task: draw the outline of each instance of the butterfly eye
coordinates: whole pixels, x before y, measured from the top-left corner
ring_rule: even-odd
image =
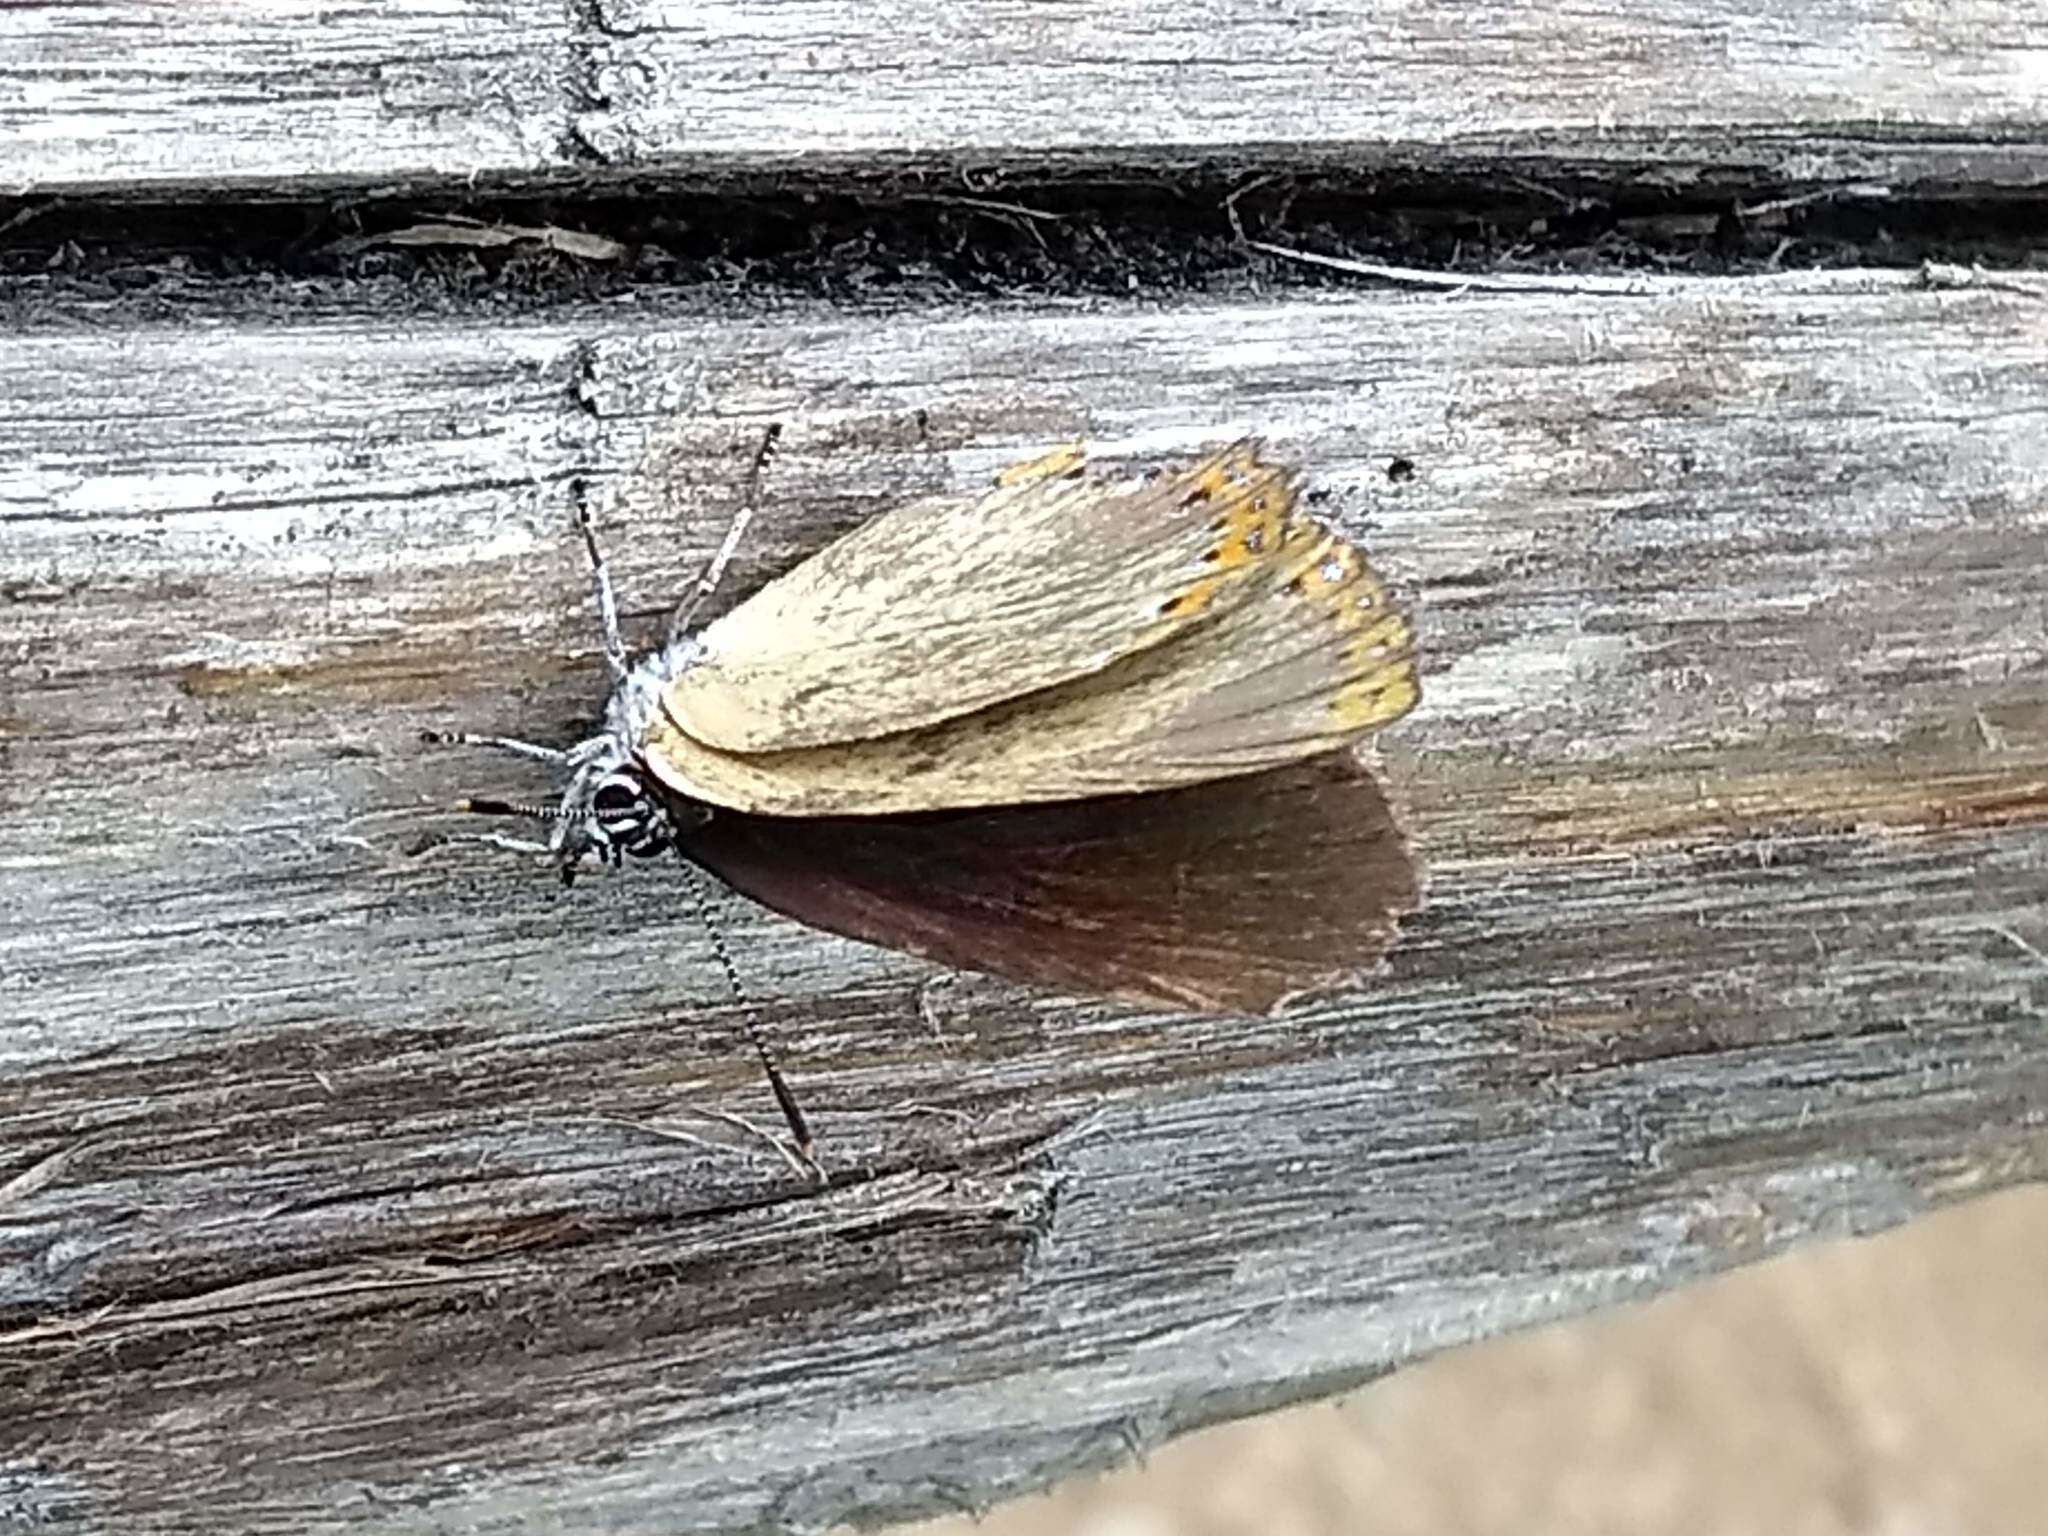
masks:
[[[644,794],[636,778],[623,774],[614,774],[603,780],[592,794],[591,808],[600,820],[608,823],[633,819],[646,809]]]

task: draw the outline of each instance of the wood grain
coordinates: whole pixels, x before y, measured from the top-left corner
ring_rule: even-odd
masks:
[[[310,194],[459,182],[471,176],[518,177],[572,164],[571,98],[563,86],[572,62],[569,7],[547,0],[389,0],[354,7],[309,0],[11,0],[0,6],[0,192],[216,197],[232,189]]]
[[[1395,295],[862,317],[799,307],[741,320],[650,301],[549,316],[384,317],[308,291],[290,323],[202,324],[151,311],[19,331],[0,359],[0,1418],[0,1517],[37,1530],[805,1529],[985,1502],[1208,1421],[1352,1384],[1438,1347],[1647,1292],[1814,1237],[1883,1228],[1934,1204],[2048,1171],[2048,283],[1929,288],[1901,273],[1698,283],[1649,297]],[[708,1110],[773,1120],[702,927],[664,869],[559,888],[514,858],[428,842],[458,792],[540,793],[521,766],[419,749],[425,725],[573,738],[602,691],[573,505],[591,499],[643,638],[719,532],[763,422],[788,426],[738,592],[905,493],[981,483],[998,465],[1076,435],[1143,457],[1265,431],[1418,609],[1425,703],[1386,740],[1384,769],[1428,867],[1427,903],[1375,983],[1275,1020],[1184,1019],[944,973],[721,901],[717,918],[837,1175],[820,1193]]]
[[[322,194],[373,186],[451,193],[483,185],[580,185],[662,171],[715,181],[745,171],[934,172],[933,194],[987,193],[989,165],[1093,174],[1239,165],[1307,169],[1326,164],[1506,175],[1627,173],[1676,190],[1699,182],[1880,183],[1897,190],[2041,186],[2048,173],[2041,78],[2048,56],[2037,14],[2001,0],[1748,5],[1722,0],[1521,8],[1199,0],[1162,9],[1148,0],[1072,5],[968,0],[937,10],[905,0],[396,0],[358,8],[288,0],[173,5],[161,0],[32,0],[0,6],[0,190],[123,195]]]
[[[712,156],[1046,156],[1075,169],[1121,158],[1179,167],[1222,156],[1335,160],[1363,152],[1394,165],[1650,165],[1675,181],[1720,168],[1791,179],[2040,183],[2045,168],[2040,73],[2048,45],[2024,8],[1987,0],[1957,8],[1906,0],[1871,6],[1787,5],[1764,9],[1723,0],[1504,9],[1344,0],[1331,4],[1196,0],[1163,10],[1148,0],[1057,6],[990,0],[934,12],[912,0],[847,5],[840,0],[600,0],[604,39],[595,46],[605,104],[584,118],[586,140],[614,163],[701,162]]]

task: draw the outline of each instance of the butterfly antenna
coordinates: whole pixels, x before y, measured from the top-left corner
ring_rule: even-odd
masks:
[[[556,764],[564,762],[568,755],[561,750],[512,738],[430,730],[420,732],[421,742],[430,745],[471,746],[504,752],[532,760]]]
[[[718,587],[755,512],[763,471],[773,456],[782,433],[781,423],[771,423],[766,429],[749,471],[740,506],[732,520],[721,543],[692,588],[671,616],[668,633],[669,644],[673,644],[687,634],[698,610]]]
[[[464,798],[456,802],[453,809],[462,813],[543,820],[560,820],[588,813],[565,811],[558,807],[548,807],[519,802],[511,802],[487,798]]]
[[[591,514],[586,500],[580,494],[577,499],[576,516],[592,569],[592,577],[600,612],[605,660],[608,673],[615,683],[625,678],[629,667],[620,628],[616,596],[605,559],[595,537]]]
[[[741,982],[723,932],[714,917],[704,889],[704,878],[694,866],[685,866],[685,881],[697,914],[705,930],[748,1039],[758,1055],[778,1105],[791,1132],[798,1157],[822,1185],[827,1178],[814,1156],[815,1142],[806,1118],[753,1021],[753,1006]]]

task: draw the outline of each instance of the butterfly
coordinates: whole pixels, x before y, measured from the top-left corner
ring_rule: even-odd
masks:
[[[924,496],[877,515],[699,629],[690,622],[738,547],[778,434],[772,428],[754,460],[742,511],[657,650],[629,659],[605,562],[584,518],[612,688],[598,732],[565,750],[493,736],[429,733],[431,739],[495,747],[554,765],[564,782],[555,808],[471,799],[463,808],[550,821],[545,851],[567,884],[583,860],[678,854],[766,905],[820,928],[1013,979],[1198,1011],[1265,1011],[1301,991],[1342,981],[1379,958],[1418,891],[1407,841],[1354,743],[1411,710],[1418,698],[1412,627],[1357,548],[1304,509],[1299,473],[1247,438],[1180,468],[1105,474],[1074,446],[1011,467],[985,493]]]

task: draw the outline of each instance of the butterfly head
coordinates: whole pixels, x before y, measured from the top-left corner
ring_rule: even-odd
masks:
[[[643,773],[635,767],[623,766],[607,771],[590,789],[588,816],[583,822],[593,846],[616,855],[650,857],[670,851],[675,841],[668,811]]]
[[[517,845],[547,852],[565,886],[573,883],[576,871],[588,855],[617,868],[625,857],[648,858],[679,851],[685,834],[709,820],[710,810],[703,803],[669,792],[610,735],[599,735],[556,757],[570,772],[557,805],[551,807],[480,798],[462,800],[458,808],[477,814],[533,818],[550,824],[545,845]]]

